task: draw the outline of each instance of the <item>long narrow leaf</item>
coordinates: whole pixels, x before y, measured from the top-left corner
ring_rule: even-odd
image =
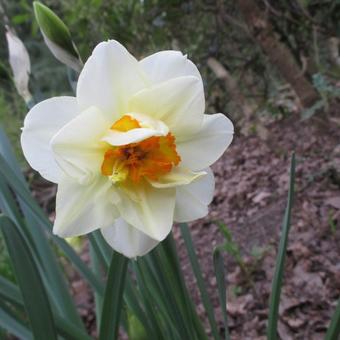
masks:
[[[284,218],[282,230],[276,263],[274,276],[272,284],[272,290],[270,300],[269,315],[267,335],[269,340],[273,340],[277,339],[277,333],[278,313],[283,277],[286,250],[288,241],[288,235],[290,227],[291,212],[293,201],[294,186],[295,176],[295,154],[293,153],[291,160],[289,189],[288,196],[288,200]]]
[[[178,324],[174,318],[174,312],[173,314],[172,304],[167,304],[163,296],[163,294],[149,267],[146,263],[145,258],[142,258],[132,263],[138,286],[142,293],[141,299],[143,300],[146,311],[152,325],[157,327],[156,332],[160,334],[157,338],[176,339],[184,338],[180,336],[181,332],[180,324]],[[168,330],[169,336],[165,338],[164,333]]]
[[[196,280],[201,296],[203,304],[207,313],[208,319],[211,327],[212,333],[215,339],[220,339],[220,338],[216,322],[213,308],[207,292],[202,273],[193,244],[193,243],[187,224],[180,224],[180,229],[185,243],[192,269],[195,275]]]
[[[99,252],[94,249],[94,247],[92,243],[90,243],[90,250],[91,266],[93,271],[97,277],[99,277],[103,276],[103,267],[101,262],[97,254]],[[100,295],[96,292],[94,292],[95,304],[96,321],[97,325],[97,330],[99,333],[101,315],[103,303],[103,296]]]
[[[24,178],[20,170],[20,168],[19,164],[16,159],[12,148],[8,139],[1,125],[0,126],[0,154],[4,157],[14,173],[18,178],[20,180],[24,183]]]
[[[8,280],[1,276],[0,277],[0,297],[3,301],[7,300],[16,305],[19,306],[23,305],[22,297],[20,292],[17,286]]]
[[[122,308],[123,302],[123,298],[124,286],[126,274],[127,269],[128,259],[122,255],[118,253],[114,253],[111,262],[105,291],[103,308],[101,321],[100,324],[100,332],[99,339],[102,340],[113,339],[111,340],[117,339],[120,319]]]
[[[19,339],[23,339],[28,340],[33,339],[32,333],[30,331],[24,324],[17,319],[6,305],[0,303],[0,328],[2,328],[11,334],[12,334],[19,338]]]
[[[161,333],[160,328],[156,319],[150,325],[150,314],[153,311],[145,312],[140,304],[141,300],[145,297],[146,291],[142,290],[143,296],[139,294],[132,281],[132,278],[129,276],[127,276],[126,281],[124,295],[124,301],[128,307],[139,320],[151,338],[156,339],[160,338]]]
[[[60,316],[56,313],[54,313],[55,324],[59,334],[63,335],[65,339],[76,340],[90,340],[91,338],[80,328],[76,326],[71,322]],[[24,305],[21,293],[17,286],[11,282],[4,278],[0,276],[0,301],[11,303],[15,306],[24,308]]]
[[[325,340],[338,340],[340,335],[340,300],[339,300],[335,311],[325,337]]]
[[[15,225],[10,219],[4,216],[0,216],[0,224],[8,250],[22,294],[25,306],[30,322],[35,339],[39,340],[48,339],[52,340],[57,338],[52,312],[44,286],[39,275],[39,272],[37,268],[28,246],[20,234]]]
[[[225,340],[229,340],[230,338],[228,324],[227,312],[226,303],[227,303],[226,290],[225,273],[223,259],[221,252],[217,247],[214,251],[213,255],[214,269],[217,282],[219,300],[222,312],[224,324],[225,332]]]
[[[179,302],[177,299],[177,302],[181,309],[186,323],[192,335],[197,337],[200,339],[207,339],[202,323],[199,318],[195,307],[186,286],[184,278],[179,261],[175,244],[172,234],[170,234],[161,244],[160,246],[155,249],[155,253],[158,253],[161,264],[161,268],[168,269],[163,272],[167,276],[166,280],[172,283],[170,284],[177,287],[177,293],[175,294],[175,298],[179,297]]]

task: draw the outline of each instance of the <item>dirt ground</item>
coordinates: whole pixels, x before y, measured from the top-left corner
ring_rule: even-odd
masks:
[[[303,121],[296,115],[261,125],[261,132],[246,137],[237,132],[231,146],[224,155],[213,167],[216,178],[216,193],[207,217],[190,224],[193,239],[222,333],[224,332],[212,262],[212,251],[215,246],[223,243],[224,239],[213,221],[221,221],[230,229],[234,240],[239,246],[242,256],[241,268],[232,256],[226,254],[225,260],[228,285],[227,307],[232,340],[250,340],[265,339],[269,298],[278,242],[287,196],[291,152],[295,150],[297,159],[296,178],[296,190],[285,272],[285,277],[280,306],[279,335],[284,340],[322,340],[340,294],[340,157],[340,106],[336,104],[328,115]],[[82,280],[74,276],[72,286],[79,310],[94,335],[95,326],[93,298]],[[206,320],[194,278],[179,229],[175,225],[174,234],[187,284],[203,320]],[[52,201],[56,189],[44,186],[35,188],[42,203]],[[85,249],[82,256],[87,262],[88,254]],[[53,211],[53,207],[46,206],[47,210]]]
[[[216,178],[216,192],[209,215],[204,219],[191,224],[192,235],[215,308],[223,332],[221,313],[218,304],[216,281],[213,273],[212,256],[213,247],[224,242],[223,237],[212,220],[221,220],[231,231],[235,242],[240,246],[243,257],[242,271],[232,256],[226,256],[226,270],[228,274],[228,303],[229,323],[232,339],[265,339],[269,297],[280,230],[287,197],[289,174],[290,154],[294,149],[297,158],[296,179],[296,190],[285,272],[285,277],[280,306],[279,335],[284,340],[296,339],[311,340],[323,339],[328,324],[340,294],[340,232],[339,228],[340,208],[340,107],[335,107],[330,115],[326,117],[304,121],[295,116],[271,123],[265,126],[266,131],[265,138],[255,135],[247,137],[236,135],[232,145],[223,156],[213,167]],[[178,244],[181,261],[189,288],[202,314],[202,308],[195,282],[179,230],[175,228],[175,236]]]

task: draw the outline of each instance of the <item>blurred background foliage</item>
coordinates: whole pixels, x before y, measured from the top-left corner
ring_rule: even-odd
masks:
[[[227,112],[236,120],[241,119],[245,106],[249,106],[252,111],[274,114],[292,112],[292,107],[287,104],[291,96],[283,75],[274,64],[255,38],[258,32],[251,29],[249,19],[244,11],[244,2],[258,8],[262,17],[257,20],[266,20],[270,26],[270,35],[288,49],[306,79],[312,84],[313,75],[333,80],[340,76],[339,37],[340,2],[336,0],[295,0],[279,1],[269,0],[253,1],[207,0],[203,1],[157,0],[45,0],[44,4],[56,12],[69,27],[72,37],[80,52],[82,59],[86,60],[94,47],[100,41],[113,38],[126,45],[130,52],[139,58],[163,49],[178,49],[189,56],[198,66],[205,82],[208,105],[208,112]],[[31,0],[0,0],[3,21],[14,28],[29,50],[32,66],[31,92],[36,93],[42,98],[50,96],[71,93],[65,67],[54,60],[44,43],[34,18]],[[7,51],[5,39],[1,39],[0,59],[8,71]],[[14,99],[6,91],[3,101],[9,103],[11,112],[22,112],[22,107],[16,104],[12,107]],[[214,58],[226,72],[218,77],[210,58]],[[1,36],[4,37],[4,27],[1,27]],[[233,82],[237,88],[233,94]]]
[[[172,49],[180,50],[196,63],[204,79],[207,102],[207,112],[225,112],[232,118],[242,133],[254,133],[255,119],[276,119],[288,114],[299,113],[308,118],[320,110],[326,112],[330,101],[339,96],[340,58],[340,0],[236,0],[196,0],[192,1],[162,0],[44,0],[44,4],[51,8],[67,25],[83,60],[87,59],[95,45],[101,41],[113,38],[121,42],[136,58],[142,58],[159,50]],[[0,16],[4,24],[0,28],[0,120],[17,150],[20,159],[19,142],[20,127],[27,111],[24,102],[16,92],[11,77],[5,33],[5,25],[11,26],[27,48],[31,59],[30,89],[37,101],[51,96],[72,94],[65,66],[54,59],[44,42],[34,17],[32,0],[0,0]],[[296,87],[294,76],[303,79],[308,92],[315,92],[307,104],[298,100],[297,91],[302,99],[304,90]],[[0,271],[11,277],[4,260],[0,258]],[[291,64],[300,71],[292,77]],[[281,49],[288,58],[280,58]],[[4,252],[0,242],[0,255]]]

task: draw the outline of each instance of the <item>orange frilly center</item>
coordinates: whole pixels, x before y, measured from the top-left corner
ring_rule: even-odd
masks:
[[[142,141],[136,143],[132,143],[120,146],[111,146],[105,153],[101,168],[101,172],[104,176],[108,176],[114,183],[129,180],[135,183],[139,183],[144,178],[151,180],[156,181],[163,175],[171,171],[174,166],[178,165],[181,159],[176,150],[175,138],[170,132],[165,136],[156,136],[150,137]],[[112,125],[111,129],[124,132],[141,127],[137,120],[130,116],[125,115]]]

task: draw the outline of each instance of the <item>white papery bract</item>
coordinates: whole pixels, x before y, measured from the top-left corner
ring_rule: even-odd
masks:
[[[206,216],[214,191],[214,176],[209,168],[223,153],[232,141],[233,127],[231,121],[222,114],[206,115],[203,85],[199,71],[187,57],[176,51],[161,51],[138,62],[119,42],[111,40],[98,45],[86,63],[79,77],[76,97],[56,97],[43,101],[32,108],[25,119],[21,140],[24,154],[31,166],[47,179],[58,184],[56,203],[56,217],[53,232],[63,238],[85,234],[100,228],[104,237],[114,249],[128,257],[142,256],[153,248],[168,235],[174,222],[187,222]]]
[[[25,46],[15,33],[8,27],[5,28],[7,29],[6,36],[9,53],[9,62],[13,73],[13,77],[14,83],[19,94],[25,101],[27,104],[31,99],[32,97],[29,91],[28,86],[31,67],[29,55]]]

